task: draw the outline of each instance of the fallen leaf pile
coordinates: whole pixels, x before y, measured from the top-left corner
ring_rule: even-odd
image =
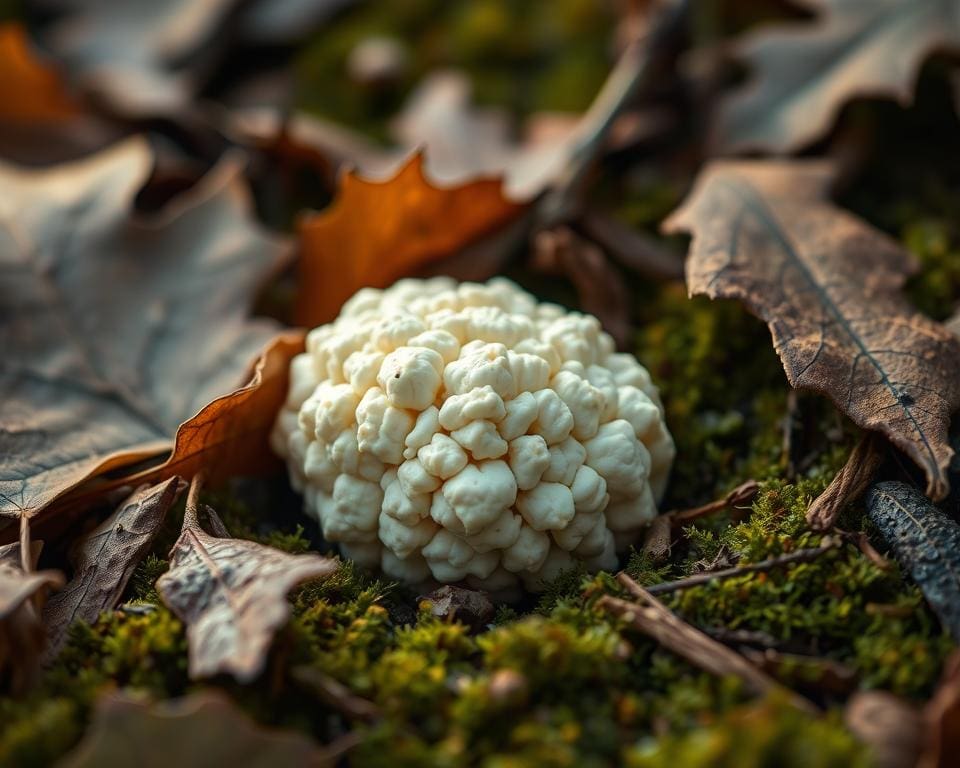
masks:
[[[491,103],[494,90],[444,60],[471,38],[423,42],[430,71],[407,80],[409,62],[390,36],[373,36],[356,96],[390,112],[369,133],[302,110],[301,78],[324,57],[306,43],[350,11],[354,0],[38,0],[0,24],[0,691],[20,696],[34,689],[42,666],[62,664],[83,625],[99,633],[106,622],[136,611],[164,616],[187,636],[182,688],[171,703],[128,697],[125,679],[83,704],[91,725],[61,765],[332,765],[397,705],[368,695],[380,683],[294,661],[285,681],[273,678],[296,641],[306,583],[349,572],[321,553],[289,554],[264,532],[277,520],[259,519],[233,538],[216,512],[202,503],[202,488],[256,491],[278,518],[290,504],[268,440],[306,331],[337,316],[342,304],[362,286],[384,287],[407,275],[446,274],[477,281],[502,272],[523,281],[543,300],[566,303],[597,317],[622,351],[637,351],[641,339],[667,361],[678,345],[694,347],[691,359],[712,361],[710,323],[644,336],[652,308],[670,307],[664,296],[733,299],[765,323],[786,376],[772,363],[779,391],[806,390],[836,425],[794,463],[792,430],[803,419],[795,392],[777,417],[783,425],[782,473],[738,463],[758,419],[679,415],[692,436],[703,436],[705,460],[740,474],[714,482],[716,497],[675,489],[684,504],[659,517],[630,562],[662,582],[641,585],[623,572],[595,606],[627,633],[711,676],[734,676],[745,693],[780,697],[793,711],[815,720],[844,706],[849,730],[871,746],[884,766],[947,766],[960,731],[960,662],[948,663],[938,689],[924,706],[884,692],[853,692],[862,681],[824,646],[814,690],[786,683],[795,648],[745,627],[698,627],[670,597],[748,576],[804,579],[804,567],[855,548],[882,574],[901,566],[931,624],[960,639],[959,442],[950,420],[960,406],[960,311],[946,324],[923,314],[911,302],[912,280],[938,269],[932,280],[960,305],[960,275],[928,258],[950,249],[955,217],[942,228],[909,210],[890,218],[922,219],[916,232],[875,218],[839,189],[862,170],[849,160],[856,105],[877,100],[913,104],[924,67],[958,78],[960,0],[796,0],[805,18],[754,25],[738,38],[702,43],[704,10],[690,1],[617,2],[605,83],[582,112],[512,113]],[[820,458],[846,449],[773,556],[732,556],[726,539],[689,527],[714,513],[739,521],[763,504],[769,476],[797,482]],[[464,637],[501,623],[499,598],[463,586],[428,587],[419,615],[372,604],[399,637],[419,616]],[[305,736],[270,731],[252,722],[235,701],[268,719],[283,681],[316,700],[339,730],[323,750]],[[743,373],[649,367],[663,378],[667,416],[698,408],[703,391]],[[468,701],[484,685],[499,706],[528,696],[527,671],[506,665],[481,682],[449,679],[444,693]],[[362,618],[323,615],[349,653]],[[130,606],[131,584],[149,569],[148,599]],[[698,572],[675,578],[673,550],[683,550]],[[749,24],[784,9],[742,3]],[[472,22],[498,30],[485,3]],[[844,531],[852,507],[871,524]],[[680,451],[686,475],[710,474]]]

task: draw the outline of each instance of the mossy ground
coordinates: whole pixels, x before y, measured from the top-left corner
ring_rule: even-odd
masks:
[[[701,629],[751,632],[790,657],[779,678],[825,708],[821,719],[802,714],[778,696],[757,701],[734,680],[708,676],[598,609],[597,596],[619,591],[609,574],[564,573],[540,599],[500,608],[492,625],[480,633],[432,617],[407,590],[345,564],[334,577],[305,585],[290,595],[294,618],[278,638],[261,681],[242,688],[224,677],[203,684],[221,686],[260,722],[300,729],[325,742],[353,728],[364,733],[350,760],[354,765],[519,766],[868,766],[870,757],[842,726],[840,710],[854,688],[879,688],[917,699],[930,694],[951,645],[915,587],[895,567],[882,569],[850,542],[813,562],[727,579],[669,595],[666,604]],[[823,399],[800,395],[794,407],[766,328],[736,304],[687,299],[682,284],[650,285],[634,281],[637,332],[634,350],[660,383],[679,451],[666,507],[681,508],[710,500],[751,477],[763,483],[752,508],[708,517],[687,530],[664,563],[635,552],[624,565],[638,582],[651,584],[700,571],[714,563],[753,562],[821,542],[804,524],[804,509],[842,464],[858,435]],[[381,136],[385,120],[419,76],[441,62],[463,65],[476,77],[481,101],[506,104],[520,115],[546,108],[583,108],[606,72],[610,23],[581,0],[522,4],[493,0],[472,3],[419,0],[395,6],[389,17],[366,9],[347,16],[338,28],[307,46],[299,61],[306,106]],[[33,693],[23,700],[0,699],[0,765],[48,765],[78,741],[99,692],[132,687],[166,699],[200,687],[187,677],[185,628],[160,602],[153,586],[179,529],[181,510],[175,512],[133,578],[121,608],[72,629],[67,647]],[[923,268],[909,286],[914,302],[938,318],[946,315],[960,288],[960,203],[954,170],[938,162],[929,140],[894,164],[876,161],[922,130],[941,82],[926,72],[918,106],[909,113],[889,105],[860,105],[844,114],[845,124],[865,125],[875,141],[873,158],[843,201],[915,250]],[[318,546],[316,530],[298,520],[296,503],[279,479],[253,503],[245,491],[208,497],[233,533],[297,553]],[[373,32],[388,32],[405,40],[412,59],[406,78],[387,94],[340,86],[344,57],[357,40]],[[666,174],[646,178],[624,191],[618,207],[623,218],[650,230],[682,195],[684,184]],[[378,705],[383,717],[374,724],[350,722],[311,691],[304,670],[331,676]],[[825,661],[849,671],[847,688],[821,685]],[[847,531],[867,530],[861,510],[850,509],[840,524]]]

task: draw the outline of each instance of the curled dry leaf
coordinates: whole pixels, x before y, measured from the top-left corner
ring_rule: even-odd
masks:
[[[884,459],[884,446],[876,433],[866,433],[855,447],[844,466],[827,487],[813,502],[808,509],[806,516],[808,524],[816,530],[825,530],[831,527],[845,507],[862,497],[874,479]]]
[[[919,586],[928,602],[944,626],[956,640],[960,640],[960,526],[913,488],[903,483],[889,481],[875,484],[869,491],[866,500],[868,514],[893,552],[896,558]]]
[[[74,569],[74,576],[65,588],[48,601],[42,616],[48,632],[47,658],[54,656],[63,644],[70,626],[75,621],[94,622],[101,612],[116,606],[134,570],[150,546],[168,511],[182,490],[184,483],[177,477],[173,477],[156,486],[140,488],[122,502],[115,512],[94,529],[77,540],[72,546],[71,559]]]
[[[46,590],[62,588],[64,580],[61,572],[46,570],[35,573],[34,569],[40,550],[39,542],[29,548],[29,555],[24,559],[21,541],[0,547],[0,683],[16,694],[27,689],[33,680],[46,640],[44,628],[40,618],[40,609]]]
[[[329,764],[321,750],[302,734],[265,728],[255,723],[224,694],[213,690],[202,690],[183,698],[154,703],[116,693],[105,694],[96,703],[91,724],[81,743],[58,764],[66,768],[99,768],[103,766],[139,766],[143,768],[205,768],[209,766],[243,765],[252,768],[274,768],[278,766],[320,766]]]
[[[762,150],[784,152],[803,146],[827,132],[842,105],[855,96],[890,96],[908,105],[922,63],[934,50],[960,50],[960,6],[953,0],[878,0],[874,2],[851,2],[847,0],[806,0],[806,4],[821,12],[818,22],[763,27],[742,42],[738,50],[754,74],[752,79],[725,104],[718,117],[717,140],[723,150]]]
[[[85,160],[36,172],[0,164],[0,184],[10,192],[0,202],[0,311],[7,320],[0,327],[0,424],[0,514],[33,516],[89,477],[169,452],[179,425],[177,455],[215,452],[214,437],[227,430],[223,419],[236,420],[267,372],[284,366],[263,364],[260,375],[246,390],[208,404],[239,386],[258,351],[278,332],[274,322],[249,320],[245,313],[262,282],[284,263],[286,247],[260,230],[250,215],[250,202],[234,162],[227,160],[181,199],[148,221],[135,216],[133,201],[149,174],[153,158],[145,141],[133,138]],[[233,424],[238,437],[253,430]],[[168,477],[184,467],[178,465],[162,476]]]
[[[886,691],[858,691],[849,699],[844,712],[844,721],[852,733],[869,747],[875,768],[913,768],[923,745],[923,715],[918,709],[896,696]]]
[[[927,476],[927,494],[941,500],[950,489],[946,471],[953,453],[946,440],[950,415],[960,404],[960,341],[946,329],[914,310],[900,292],[905,279],[915,270],[915,260],[894,241],[826,200],[833,173],[824,162],[720,162],[707,166],[684,205],[664,223],[668,232],[687,231],[694,233],[687,265],[687,282],[690,293],[738,300],[767,322],[791,386],[825,394],[860,427],[882,432],[921,467]]]
[[[158,579],[156,586],[165,603],[186,624],[189,650],[189,674],[193,679],[207,677],[223,672],[230,674],[243,684],[252,681],[262,671],[273,635],[289,619],[290,607],[285,595],[297,584],[333,573],[339,567],[336,561],[316,554],[292,555],[251,541],[211,536],[200,528],[196,512],[199,483],[195,480],[191,487],[182,533],[170,553],[170,570]]]
[[[323,212],[305,218],[300,225],[301,246],[300,289],[296,313],[298,322],[311,327],[330,321],[346,299],[363,286],[384,287],[402,276],[449,255],[519,216],[525,207],[505,200],[499,179],[482,179],[449,188],[435,187],[423,174],[423,156],[415,153],[394,177],[381,181],[369,181],[350,171],[343,175],[336,201]]]

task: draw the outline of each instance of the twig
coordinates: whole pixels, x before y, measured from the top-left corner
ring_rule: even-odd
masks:
[[[597,605],[623,618],[636,630],[650,637],[665,648],[707,672],[720,676],[736,676],[754,693],[762,695],[779,690],[794,707],[815,715],[820,711],[811,701],[791,691],[754,666],[742,656],[679,618],[642,587],[623,572],[616,578],[638,602],[634,603],[607,595],[600,598]]]
[[[333,708],[350,720],[357,720],[365,722],[372,722],[380,718],[381,714],[377,706],[372,702],[354,694],[340,682],[316,669],[309,667],[298,667],[293,670],[293,679],[325,703]]]
[[[681,21],[685,17],[689,0],[677,0],[664,10],[653,30],[647,37],[634,40],[626,46],[611,74],[585,115],[581,126],[579,140],[573,151],[562,178],[540,199],[537,209],[539,228],[547,229],[566,222],[576,217],[584,184],[601,150],[612,125],[649,75],[653,65],[665,42],[673,37]]]
[[[846,463],[827,488],[813,502],[808,509],[806,516],[808,524],[815,530],[825,530],[833,526],[840,512],[849,504],[863,495],[866,491],[880,467],[885,455],[883,438],[872,432],[868,432],[861,439],[851,453]]]
[[[25,514],[21,514],[19,536],[21,567],[24,573],[28,574],[34,571],[34,564],[33,559],[29,521],[29,517]]]
[[[679,580],[657,584],[646,588],[650,594],[664,594],[687,589],[717,580],[727,579],[749,573],[764,572],[789,565],[814,561],[824,554],[839,547],[841,540],[825,537],[822,544],[818,547],[806,548],[756,562],[715,571],[696,574]]]
[[[679,511],[674,511],[667,514],[675,526],[681,526],[700,518],[730,508],[750,503],[756,496],[760,486],[758,482],[751,479],[736,487],[723,498],[695,508]]]
[[[192,478],[190,482],[185,508],[183,524],[183,529],[196,529],[200,528],[199,515],[199,497],[205,481],[205,472],[201,469]]]

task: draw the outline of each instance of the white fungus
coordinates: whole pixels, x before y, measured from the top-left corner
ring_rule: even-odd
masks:
[[[655,516],[674,455],[674,443],[665,425],[663,408],[647,371],[631,356],[614,352],[614,344],[595,318],[538,302],[504,278],[477,285],[436,278],[428,280],[403,280],[386,290],[363,289],[347,302],[336,321],[309,332],[306,352],[292,360],[290,390],[271,437],[274,449],[287,460],[293,486],[304,495],[306,509],[319,523],[327,540],[338,542],[344,555],[366,566],[378,566],[390,577],[412,583],[465,581],[473,587],[504,590],[521,584],[534,591],[579,560],[592,569],[616,567],[616,555],[631,545]]]

